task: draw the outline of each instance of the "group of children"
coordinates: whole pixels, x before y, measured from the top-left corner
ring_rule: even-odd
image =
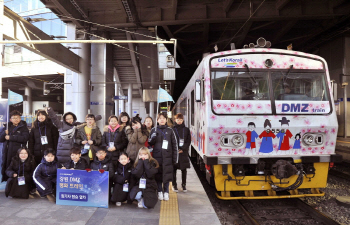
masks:
[[[71,169],[91,171],[96,170],[102,172],[109,171],[110,191],[110,201],[119,206],[126,201],[130,203],[137,199],[139,208],[153,208],[158,200],[169,200],[169,182],[173,181],[173,190],[177,193],[176,176],[176,169],[182,169],[182,188],[186,193],[186,168],[190,167],[188,155],[188,151],[191,141],[190,130],[183,125],[183,115],[176,114],[176,123],[173,129],[167,126],[167,115],[162,113],[157,116],[158,126],[154,127],[152,118],[147,117],[143,125],[141,119],[137,116],[131,119],[124,111],[119,117],[113,116],[109,117],[109,125],[105,127],[103,136],[95,123],[96,118],[91,113],[87,115],[85,125],[77,124],[73,113],[66,115],[63,122],[59,123],[53,117],[53,121],[59,132],[59,140],[56,149],[46,148],[42,153],[42,158],[39,164],[34,156],[33,151],[24,147],[19,147],[6,170],[7,182],[5,194],[12,197],[28,198],[30,194],[38,194],[42,197],[46,197],[51,201],[55,202],[57,172],[57,168],[66,169]],[[68,154],[60,149],[72,141],[69,139],[74,139],[75,144],[71,145]],[[42,146],[46,137],[40,134]],[[40,127],[38,121],[39,133],[44,132]],[[62,129],[64,125],[68,125],[68,129]]]

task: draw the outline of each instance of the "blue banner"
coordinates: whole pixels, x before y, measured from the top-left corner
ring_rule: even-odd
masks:
[[[167,91],[161,88],[159,88],[158,95],[158,103],[170,101],[174,102],[174,101],[171,95],[170,94],[169,95]]]
[[[3,126],[3,124],[7,122],[7,118],[8,112],[7,113],[8,107],[8,100],[6,99],[0,99],[0,131]]]
[[[14,92],[13,92],[9,90],[8,91],[8,104],[10,105],[15,104],[21,102],[23,102],[23,96]]]
[[[95,171],[88,172],[84,170],[75,170],[57,169],[57,183],[56,200],[56,204],[63,205],[67,205],[86,206],[95,207],[108,208],[109,198],[109,171],[102,173]]]

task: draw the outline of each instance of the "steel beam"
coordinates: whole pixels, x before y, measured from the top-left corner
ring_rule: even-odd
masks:
[[[10,41],[4,41],[0,40],[2,42],[0,44],[10,43],[14,43],[44,57],[65,67],[75,72],[79,72],[79,56],[75,54],[68,49],[62,45],[58,44],[45,45],[36,45],[35,42],[40,42],[43,40],[49,40],[54,43],[54,40],[48,35],[35,26],[24,19],[23,18],[6,7],[4,8],[3,25],[4,29],[3,30],[5,39]]]

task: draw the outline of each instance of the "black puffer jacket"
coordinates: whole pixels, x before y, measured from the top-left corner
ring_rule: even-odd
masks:
[[[33,189],[35,187],[32,176],[36,166],[36,164],[33,156],[28,157],[23,163],[19,158],[15,156],[12,160],[10,166],[6,169],[6,174],[9,178],[7,181],[5,192],[6,197],[10,196],[13,197],[19,198],[23,198],[27,199],[29,196],[29,191]],[[18,177],[22,177],[20,176],[24,176],[25,180],[25,184],[23,185],[18,185]],[[14,174],[17,174],[17,177],[13,177]]]
[[[110,157],[112,161],[115,166],[119,163],[118,162],[120,152],[124,152],[128,145],[128,141],[127,137],[125,133],[125,128],[121,129],[120,128],[118,124],[116,131],[117,132],[113,132],[107,127],[109,126],[105,126],[103,131],[104,131],[102,138],[102,146],[106,146],[108,149],[109,143],[110,142],[114,142],[114,145],[116,149],[115,151],[108,151],[107,153]]]
[[[125,165],[123,165],[119,163],[117,167],[114,175],[113,178],[114,185],[113,192],[111,200],[113,202],[122,202],[126,201],[129,193],[132,188],[133,182],[131,182],[131,177],[132,163],[130,162]],[[129,192],[124,192],[123,189],[123,185],[125,184],[128,183]]]
[[[2,177],[2,181],[6,181],[8,177],[5,172],[6,170],[9,166],[13,157],[17,154],[18,149],[22,147],[26,147],[29,136],[29,131],[27,127],[27,123],[24,121],[20,121],[18,125],[16,126],[13,125],[12,122],[9,122],[9,131],[8,133],[10,137],[9,141],[5,139],[6,133],[6,125],[5,127],[2,131],[0,135],[0,142],[4,142],[3,145],[2,154],[2,171],[1,169]]]
[[[137,166],[132,171],[132,180],[136,181],[134,186],[133,187],[130,192],[130,199],[133,200],[135,199],[136,195],[139,191],[142,191],[142,195],[144,202],[145,206],[148,208],[153,208],[156,204],[158,200],[157,193],[157,184],[155,180],[155,176],[158,172],[158,168],[156,168],[156,164],[148,159],[144,159],[146,160],[139,160]],[[144,189],[140,189],[139,186],[139,182],[140,178],[145,178],[146,180],[146,188]]]
[[[189,128],[185,127],[185,125],[183,124],[179,125],[175,124],[175,125],[173,128],[174,131],[176,136],[178,145],[178,149],[183,151],[183,153],[179,153],[179,158],[177,166],[177,168],[182,170],[190,167],[189,155],[188,155],[191,142],[191,136]],[[181,147],[180,144],[180,139],[183,139],[184,141],[183,145]]]
[[[43,122],[38,122],[34,123],[34,127],[31,130],[29,135],[28,148],[34,157],[35,157],[35,161],[37,165],[41,162],[42,157],[44,156],[43,153],[46,149],[51,148],[55,150],[55,152],[57,151],[57,147],[59,135],[58,130],[53,124],[51,120],[52,119],[47,119]],[[41,136],[46,136],[47,138],[48,144],[44,145],[41,144]]]
[[[57,177],[57,170],[58,164],[57,166],[57,161],[47,162],[44,157],[41,162],[36,168],[33,174],[33,179],[39,193],[42,197],[47,195],[50,194],[55,194],[55,190]]]
[[[150,138],[149,142],[150,145],[154,145],[153,150],[153,157],[157,160],[159,164],[162,169],[159,169],[159,174],[156,179],[164,183],[172,181],[173,177],[173,167],[178,161],[178,146],[174,131],[166,125],[158,125],[156,132],[153,127],[149,136],[152,137],[152,133],[156,133],[156,136],[152,138]],[[162,149],[163,139],[168,141],[167,149]]]
[[[88,168],[89,168],[88,164],[84,158],[80,158],[78,162],[75,165],[72,159],[68,162],[64,164],[63,164],[66,169],[67,169],[84,170]]]
[[[76,124],[77,118],[75,114],[70,112],[65,113],[63,117],[63,121],[60,121],[57,117],[56,113],[54,111],[50,106],[47,110],[49,116],[53,123],[57,128],[59,132],[59,136],[57,148],[57,152],[56,156],[59,163],[64,163],[70,160],[70,149],[73,147],[76,134]],[[67,115],[72,115],[74,120],[72,124],[68,124],[65,120],[65,119]],[[61,134],[64,132],[70,133],[65,136]]]
[[[95,159],[90,165],[90,168],[93,170],[98,170],[103,169],[101,170],[109,171],[109,179],[111,180],[113,178],[114,172],[114,166],[111,161],[109,156],[107,154],[105,158],[105,159],[101,161],[100,162],[96,156]]]

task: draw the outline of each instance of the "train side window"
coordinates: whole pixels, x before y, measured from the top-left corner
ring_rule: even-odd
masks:
[[[194,89],[191,93],[191,107],[190,105],[191,109],[191,125],[194,126],[194,103],[195,99],[193,98],[195,98],[194,93]]]

